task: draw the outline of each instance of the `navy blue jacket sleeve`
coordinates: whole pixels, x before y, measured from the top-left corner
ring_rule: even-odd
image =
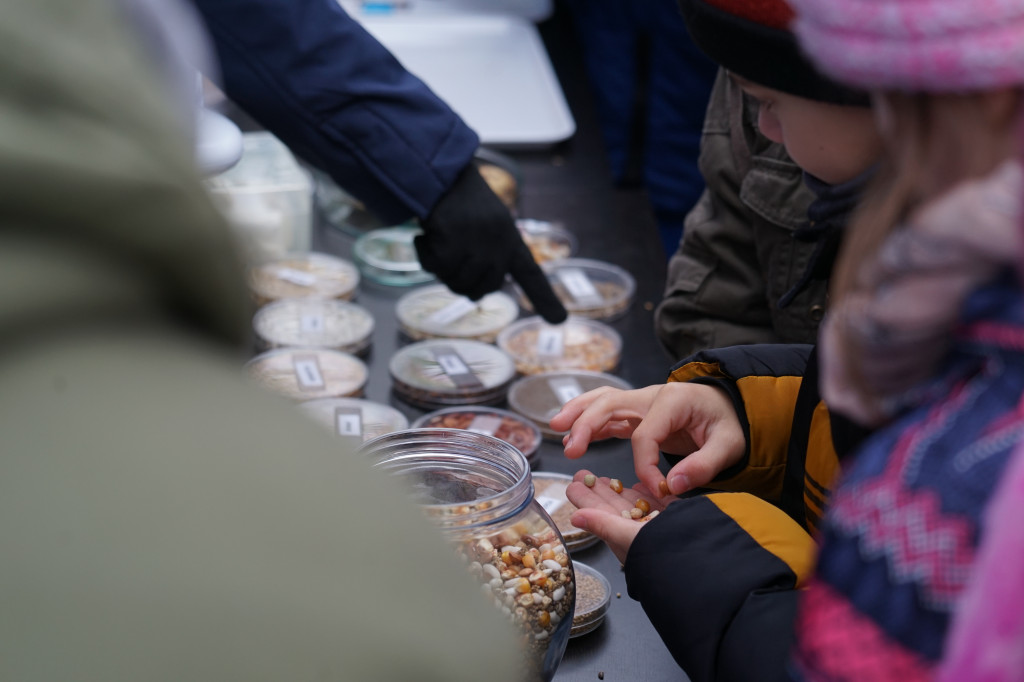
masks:
[[[470,160],[479,143],[477,135],[419,79],[410,73],[373,37],[333,0],[193,0],[211,35],[220,63],[223,89],[230,99],[289,146],[297,155],[326,172],[386,222],[397,223],[412,216],[424,218]]]

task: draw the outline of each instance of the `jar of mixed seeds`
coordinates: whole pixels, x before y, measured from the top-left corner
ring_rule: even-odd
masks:
[[[438,428],[405,430],[384,435],[365,443],[361,451],[372,459],[375,466],[403,479],[427,516],[440,528],[464,563],[468,578],[479,583],[482,598],[489,601],[516,625],[517,641],[523,656],[523,680],[551,680],[562,657],[572,628],[576,589],[573,566],[562,537],[550,516],[536,499],[529,465],[520,450],[492,436],[462,430]]]

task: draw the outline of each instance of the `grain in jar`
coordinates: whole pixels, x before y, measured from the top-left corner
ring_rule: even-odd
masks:
[[[328,348],[355,354],[364,353],[369,347],[374,326],[374,319],[368,310],[354,303],[330,299],[301,299],[283,299],[259,308],[253,319],[253,326],[259,348],[264,349],[283,347],[315,347]]]
[[[612,370],[618,365],[622,344],[621,336],[608,325],[596,321],[571,317],[561,324],[553,325],[536,316],[517,321],[498,334],[497,345],[515,359],[517,370],[522,374],[535,374],[543,372],[572,369],[602,372]]]
[[[264,388],[295,401],[303,401],[328,397],[347,397],[361,395],[368,378],[367,366],[355,356],[338,351],[316,348],[283,348],[260,353],[245,364],[245,371],[248,377]]]
[[[412,423],[413,428],[451,428],[481,433],[495,437],[515,447],[525,455],[531,466],[536,463],[542,438],[539,429],[535,424],[512,412],[492,407],[475,407],[467,406],[441,409],[424,415]]]
[[[261,306],[274,301],[286,298],[320,298],[349,300],[354,296],[360,280],[360,274],[352,263],[344,259],[324,253],[308,252],[289,256],[255,265],[249,269],[249,285],[257,304]]]

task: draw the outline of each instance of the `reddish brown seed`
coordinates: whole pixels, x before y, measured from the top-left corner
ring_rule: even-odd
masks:
[[[650,512],[650,504],[644,499],[638,499],[635,503],[635,507],[640,510],[642,514],[646,514]]]
[[[617,493],[621,493],[623,489],[623,483],[618,479],[610,479],[609,485],[611,489]]]
[[[669,486],[666,480],[662,479],[659,483],[658,487],[659,493],[663,496],[670,494]]]

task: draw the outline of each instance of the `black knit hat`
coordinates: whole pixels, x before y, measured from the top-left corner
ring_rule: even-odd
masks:
[[[846,87],[822,75],[803,54],[795,37],[786,27],[794,13],[783,0],[679,0],[680,8],[693,41],[702,51],[724,68],[756,84],[808,99],[836,104],[866,106],[870,104],[866,93]]]

